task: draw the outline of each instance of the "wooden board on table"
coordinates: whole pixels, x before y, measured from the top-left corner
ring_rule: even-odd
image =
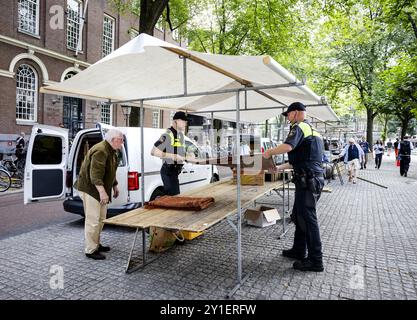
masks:
[[[215,203],[206,209],[199,211],[190,211],[166,209],[149,209],[139,208],[111,218],[104,220],[104,223],[109,224],[137,228],[147,228],[151,226],[159,227],[167,229],[184,230],[194,232],[200,232],[205,230],[232,214],[236,213],[237,207],[236,194],[237,190],[237,186],[230,181],[223,181],[182,194],[182,196],[200,196],[209,195],[215,198]],[[247,206],[267,192],[272,189],[282,187],[282,183],[278,182],[269,182],[262,186],[241,186],[241,203],[242,207]]]

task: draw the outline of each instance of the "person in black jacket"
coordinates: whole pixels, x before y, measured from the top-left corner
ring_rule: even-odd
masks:
[[[411,158],[411,151],[413,147],[412,143],[408,140],[410,138],[406,135],[400,143],[399,142],[398,149],[398,155],[400,159],[400,172],[401,176],[403,176],[407,177],[407,173],[409,169],[409,166]]]

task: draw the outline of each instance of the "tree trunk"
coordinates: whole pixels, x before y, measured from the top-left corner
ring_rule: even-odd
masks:
[[[386,113],[384,116],[383,114],[384,124],[382,136],[382,138],[383,141],[384,143],[387,137],[388,125],[389,117]]]
[[[401,139],[402,141],[407,132],[410,119],[409,117],[405,117],[404,120],[401,120]]]
[[[373,123],[374,117],[373,110],[370,108],[365,109],[367,110],[367,141],[371,146],[374,142],[373,141]]]
[[[265,137],[268,137],[269,125],[268,120],[266,120],[265,123]]]
[[[167,6],[169,0],[160,0],[156,1],[152,0],[141,0],[140,8],[139,27],[139,33],[145,33],[153,36],[154,28],[158,20]],[[129,121],[130,126],[134,127],[138,127],[140,123],[140,108],[132,108]]]

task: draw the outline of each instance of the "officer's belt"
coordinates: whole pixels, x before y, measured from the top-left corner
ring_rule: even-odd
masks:
[[[323,173],[315,172],[311,172],[305,173],[307,172],[302,172],[294,171],[294,178],[298,178],[305,177],[310,178],[315,177],[319,177],[323,176]]]

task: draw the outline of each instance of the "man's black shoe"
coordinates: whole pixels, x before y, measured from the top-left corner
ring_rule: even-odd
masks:
[[[404,177],[407,177],[407,172],[405,172],[404,175]]]
[[[97,250],[95,251],[94,252],[89,254],[87,252],[86,255],[87,257],[95,260],[104,260],[106,258],[105,255],[104,255]]]
[[[322,262],[314,262],[314,264],[311,260],[307,259],[304,259],[306,260],[298,261],[294,262],[293,267],[296,270],[305,271],[309,271],[320,272],[324,271],[324,268]]]
[[[282,253],[283,256],[286,257],[294,259],[301,260],[305,259],[306,255],[302,253],[298,252],[293,249],[289,249],[287,250],[283,250]]]
[[[106,252],[110,251],[110,247],[108,246],[102,246],[100,243],[97,250],[99,252]]]

